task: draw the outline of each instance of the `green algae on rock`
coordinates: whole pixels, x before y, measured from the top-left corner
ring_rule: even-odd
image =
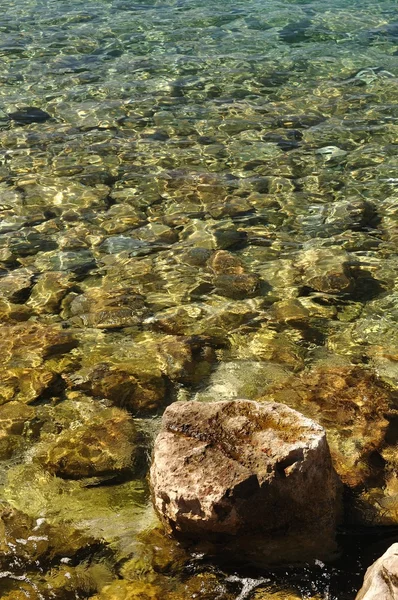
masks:
[[[48,552],[49,548],[48,526],[44,523],[38,523],[33,519],[7,505],[2,505],[0,527],[1,531],[0,550],[2,568],[6,568],[17,558],[24,562],[33,563]]]
[[[42,519],[52,528],[54,543],[50,555],[56,557],[74,557],[82,548],[86,548],[88,555],[94,555],[96,550],[109,546],[115,562],[131,557],[135,550],[137,534],[146,528],[153,527],[154,521],[153,511],[147,507],[148,493],[145,484],[142,480],[132,480],[116,483],[112,486],[100,485],[93,479],[80,480],[64,479],[57,477],[45,470],[36,462],[19,466],[14,466],[9,470],[3,493],[6,500],[16,511],[21,511],[33,520]]]
[[[181,546],[164,532],[163,529],[157,522],[154,527],[146,529],[137,536],[137,543],[133,557],[126,561],[120,569],[120,573],[124,579],[130,580],[139,579],[144,573],[150,579],[154,573],[168,575],[182,575],[191,558],[189,552]]]
[[[220,583],[219,579],[215,574],[209,573],[201,573],[187,577],[182,581],[171,582],[161,577],[156,577],[147,581],[141,578],[134,580],[119,579],[114,581],[109,585],[104,586],[99,594],[89,598],[91,600],[183,600],[187,598],[196,598],[199,600],[207,600],[216,597],[222,600],[232,600],[237,596],[228,589],[228,585],[224,583]]]
[[[285,367],[277,364],[264,361],[248,360],[228,360],[226,358],[215,367],[209,378],[207,386],[195,393],[194,399],[198,401],[211,402],[222,400],[231,400],[237,398],[245,397],[252,400],[256,400],[262,397],[266,393],[268,388],[272,388],[275,384],[279,384],[283,385],[283,381],[288,381],[291,375],[291,371]]]
[[[68,387],[89,393],[93,396],[108,399],[116,405],[126,408],[135,414],[147,414],[156,413],[169,402],[171,386],[186,382],[190,383],[198,381],[211,369],[211,365],[215,358],[211,352],[206,352],[206,338],[143,333],[131,340],[127,338],[121,346],[117,338],[113,341],[103,338],[103,343],[99,343],[101,338],[97,338],[97,346],[88,354],[82,357],[82,368],[74,373],[64,375]],[[87,336],[83,336],[84,343]]]
[[[67,522],[63,524],[50,524],[45,517],[34,518],[4,502],[1,507],[0,530],[0,563],[3,569],[10,569],[16,560],[19,569],[29,566],[33,567],[38,560],[47,561],[55,558],[74,556],[77,552],[95,545],[98,541]]]
[[[110,408],[93,414],[90,421],[66,430],[57,436],[49,434],[42,436],[40,444],[34,448],[34,456],[49,472],[65,478],[77,479],[104,476],[112,477],[118,474],[129,473],[133,472],[136,452],[137,432],[133,421],[125,411],[115,408]]]
[[[335,468],[344,483],[353,488],[360,486],[378,476],[384,467],[380,454],[386,442],[387,431],[389,424],[386,415],[392,406],[393,397],[391,391],[370,371],[357,367],[335,367],[321,366],[306,371],[268,392],[264,400],[273,399],[286,402],[290,406],[319,421],[326,431]]]

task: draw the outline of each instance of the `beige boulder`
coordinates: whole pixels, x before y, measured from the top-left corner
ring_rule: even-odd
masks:
[[[377,560],[367,569],[365,576],[363,585],[355,600],[398,600],[398,543],[395,543]]]
[[[248,400],[237,400],[210,403],[190,402],[177,402],[169,406],[164,413],[161,431],[156,439],[150,476],[154,506],[168,532],[180,539],[209,542],[213,552],[230,553],[236,557],[243,554],[245,559],[257,564],[269,564],[283,561],[300,562],[315,558],[328,558],[334,550],[334,531],[340,508],[339,484],[333,468],[324,430],[321,426],[285,405],[276,403],[259,403]]]

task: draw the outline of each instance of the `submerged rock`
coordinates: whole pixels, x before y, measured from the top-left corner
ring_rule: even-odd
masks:
[[[135,552],[137,534],[147,528],[154,526],[154,517],[152,508],[148,508],[146,483],[142,480],[112,481],[112,485],[101,485],[102,477],[78,480],[58,477],[43,468],[35,460],[26,465],[19,465],[9,468],[4,488],[4,499],[14,508],[32,518],[33,522],[45,520],[52,527],[49,534],[51,546],[48,551],[49,558],[62,557],[80,558],[104,547],[112,548],[112,553],[116,560],[126,560]]]
[[[398,543],[395,543],[376,561],[370,566],[366,572],[363,585],[355,600],[396,600],[398,597]]]
[[[236,559],[244,555],[246,560],[259,564],[283,562],[302,562],[315,557],[329,557],[334,549],[334,529],[339,515],[339,496],[337,479],[333,468],[324,430],[321,426],[282,404],[273,403],[261,404],[248,400],[236,400],[211,403],[189,402],[177,402],[168,407],[164,413],[162,430],[156,439],[150,477],[154,505],[167,531],[185,540],[206,540],[215,545],[211,551],[219,552],[221,543],[222,553],[230,554]]]
[[[69,387],[87,392],[95,397],[105,398],[118,405],[127,408],[135,413],[146,413],[158,410],[165,402],[166,388],[164,378],[157,364],[149,364],[147,369],[137,367],[136,363],[126,362],[112,365],[105,362],[101,362],[92,367],[64,376]]]
[[[91,421],[66,429],[58,436],[46,435],[36,451],[36,457],[48,471],[62,477],[74,479],[101,476],[112,476],[132,470],[135,462],[137,433],[133,420],[125,411],[115,408],[110,408],[92,415]]]
[[[8,364],[13,367],[36,367],[42,363],[42,361],[50,357],[64,354],[68,352],[77,345],[77,342],[71,333],[56,325],[44,325],[34,322],[28,322],[11,326],[7,325],[0,327],[0,351],[3,358],[3,365]]]
[[[32,315],[32,310],[28,306],[20,304],[15,304],[10,302],[4,298],[0,297],[0,319],[2,323],[16,324],[16,322],[27,321]]]
[[[391,391],[372,372],[359,367],[345,366],[319,366],[290,379],[268,391],[264,401],[271,399],[278,402],[284,402],[296,410],[303,412],[306,416],[319,422],[326,430],[335,469],[346,485],[354,488],[365,483],[370,478],[378,474],[383,467],[383,461],[379,454],[384,442],[389,422],[386,417],[391,399]]]
[[[46,553],[49,549],[49,529],[47,524],[42,520],[36,520],[4,503],[0,507],[0,566],[4,569],[16,558],[25,563],[33,562]]]
[[[49,252],[57,248],[57,244],[54,238],[50,235],[45,234],[30,227],[25,227],[17,231],[12,231],[8,233],[4,233],[0,238],[0,260],[6,265],[14,265],[22,262],[21,258],[36,255],[42,252]]]
[[[48,271],[58,271],[75,273],[81,275],[86,273],[96,266],[96,261],[91,250],[79,250],[77,251],[59,251],[42,253],[35,262],[37,269],[43,272]]]
[[[219,250],[209,259],[208,264],[211,270],[214,274],[213,283],[217,294],[230,298],[241,299],[255,295],[259,285],[259,277],[255,274],[245,272],[243,264],[236,256],[225,250]]]
[[[247,356],[251,355],[258,359],[273,362],[294,369],[301,369],[304,365],[304,353],[302,348],[291,340],[284,332],[278,333],[265,327],[258,330],[250,340],[247,350]]]
[[[27,423],[34,418],[35,412],[34,408],[16,401],[12,401],[4,405],[0,406],[0,434],[21,435]]]
[[[26,322],[13,325],[3,325],[0,329],[0,352],[2,356],[3,369],[0,375],[0,404],[15,400],[26,403],[34,401],[53,386],[57,384],[58,378],[58,369],[65,367],[66,363],[62,367],[61,362],[64,355],[77,346],[77,342],[71,333],[55,325],[46,325],[35,322]]]
[[[9,459],[17,450],[21,450],[24,446],[25,440],[25,431],[29,426],[30,422],[34,419],[35,414],[35,410],[31,407],[16,401],[12,401],[0,406],[0,460]]]
[[[254,274],[249,274],[243,273],[241,274],[226,274],[215,276],[214,281],[215,291],[220,295],[229,298],[243,299],[255,295],[259,284],[259,278]]]
[[[123,580],[115,580],[109,585],[104,586],[100,594],[91,597],[90,600],[159,600],[165,597],[165,591],[160,587],[151,583],[143,581],[141,582],[131,582],[121,579]]]
[[[376,28],[370,29],[367,33],[370,40],[385,39],[389,41],[396,42],[398,35],[398,22],[391,22]],[[363,70],[368,70],[377,73],[385,70],[381,67],[370,67]]]
[[[354,282],[351,276],[349,265],[349,255],[345,252],[337,248],[310,248],[301,254],[298,265],[302,270],[302,284],[311,289],[320,292],[332,294],[348,292],[352,290]]]
[[[67,600],[72,597],[85,597],[98,591],[112,580],[113,574],[107,565],[95,563],[90,564],[84,563],[76,566],[62,565],[50,571],[45,580],[45,584],[42,589],[46,597],[52,597],[58,600]]]
[[[21,303],[25,301],[29,295],[32,284],[32,279],[33,273],[27,269],[16,269],[0,279],[0,297],[4,298],[13,303]]]
[[[310,19],[302,19],[302,20],[287,25],[280,31],[279,35],[281,40],[286,43],[291,44],[296,44],[302,42],[308,41],[309,36],[308,31],[311,27],[312,23]]]
[[[58,523],[51,523],[44,517],[33,517],[9,504],[3,501],[0,505],[0,567],[4,570],[17,571],[31,565],[37,570],[37,566],[41,560],[53,559],[58,557],[74,557],[79,550],[86,549],[96,544],[98,549],[98,540],[95,540],[81,528],[77,527],[70,522]],[[25,582],[30,583],[27,577]]]
[[[41,123],[46,121],[51,118],[51,115],[39,108],[35,107],[24,107],[14,112],[8,114],[8,117],[12,120],[21,125],[33,123]]]
[[[190,557],[189,553],[175,540],[166,534],[163,528],[162,529],[157,520],[155,526],[147,528],[137,536],[138,543],[135,548],[133,556],[124,563],[120,571],[120,575],[125,579],[132,580],[138,577],[145,571],[151,574],[156,573],[168,575],[181,573],[189,561]]]
[[[53,313],[58,314],[61,302],[67,293],[69,288],[73,285],[73,280],[66,272],[45,272],[38,277],[30,295],[27,305],[33,309],[38,314],[49,314]]]
[[[220,581],[220,577],[215,574],[205,572],[192,575],[182,582],[173,580],[160,576],[144,578],[141,574],[137,574],[135,578],[131,579],[121,579],[115,580],[109,585],[105,585],[99,594],[91,597],[90,600],[185,600],[189,598],[200,600],[208,600],[217,598],[217,600],[235,600],[236,594],[232,593],[224,582]]]
[[[245,397],[251,400],[256,400],[265,394],[268,388],[281,383],[290,377],[290,371],[281,366],[264,361],[252,360],[236,360],[232,361],[224,360],[219,363],[214,369],[209,378],[207,386],[195,394],[194,399],[198,401],[210,402],[214,402],[218,400],[230,400],[238,398]]]
[[[43,367],[36,366],[32,368],[19,368],[7,369],[0,374],[0,404],[4,404],[12,400],[28,404],[34,401],[44,393],[46,393],[56,381],[56,374]]]
[[[199,382],[207,375],[215,358],[211,348],[206,346],[206,340],[199,337],[174,336],[170,335],[143,334],[131,340],[126,339],[122,345],[118,342],[98,344],[92,351],[91,337],[87,339],[87,345],[82,347],[82,352],[87,348],[87,352],[82,359],[82,370],[69,374],[64,374],[64,378],[70,388],[84,391],[95,397],[106,398],[116,405],[127,409],[135,414],[146,414],[157,411],[169,403],[170,389],[173,384]]]
[[[145,305],[143,297],[122,286],[114,287],[110,289],[105,286],[87,290],[85,294],[73,294],[68,300],[63,316],[70,316],[71,324],[83,327],[87,326],[104,329],[112,329],[136,325],[141,321],[145,314]]]

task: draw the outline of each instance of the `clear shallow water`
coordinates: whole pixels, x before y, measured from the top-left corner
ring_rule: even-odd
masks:
[[[86,481],[87,473],[65,473],[48,448],[65,444],[67,428],[78,428],[115,404],[139,419],[145,453],[162,407],[175,398],[211,400],[239,395],[257,399],[271,392],[287,402],[324,368],[328,385],[340,389],[333,370],[363,369],[388,389],[388,406],[362,411],[370,422],[380,419],[372,434],[320,409],[316,417],[338,426],[327,431],[339,457],[355,456],[356,464],[342,460],[341,476],[353,495],[346,518],[354,539],[338,566],[289,574],[288,578],[299,597],[354,598],[364,567],[390,537],[397,520],[396,391],[398,387],[396,290],[397,116],[398,35],[396,2],[194,2],[138,3],[120,0],[115,2],[18,2],[2,4],[0,24],[0,269],[0,306],[4,367],[0,388],[2,407],[15,400],[32,410],[2,417],[3,500],[35,519],[45,518],[56,528],[67,522],[91,537],[70,550],[74,566],[105,565],[105,572],[82,576],[66,591],[54,581],[62,560],[56,550],[38,557],[39,580],[28,589],[87,598],[101,588],[95,582],[121,577],[129,581],[152,568],[148,557],[136,568],[122,568],[142,547],[135,537],[152,523],[144,477],[144,458],[137,473],[115,473],[124,481]],[[19,565],[4,561],[4,591],[17,590],[26,567],[26,556]],[[221,598],[237,597],[242,589],[219,573]],[[203,568],[195,563],[178,575],[166,575],[159,585],[164,587]],[[40,108],[52,118],[31,113],[18,112],[25,107]],[[274,573],[270,577],[285,591],[290,585]],[[379,502],[383,494],[392,499],[387,510]],[[270,598],[253,589],[247,598]],[[358,539],[375,550],[357,550]]]

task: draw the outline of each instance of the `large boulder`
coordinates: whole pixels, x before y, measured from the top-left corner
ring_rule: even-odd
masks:
[[[326,559],[334,552],[334,531],[340,508],[339,483],[333,468],[324,430],[321,426],[285,405],[277,403],[258,403],[247,399],[209,403],[191,402],[175,402],[166,409],[163,417],[162,428],[156,440],[150,476],[154,506],[168,532],[183,540],[205,542],[212,552],[241,556],[255,564],[269,564],[279,562],[303,562],[316,557]]]
[[[398,597],[398,543],[395,543],[377,560],[367,569],[365,576],[363,585],[355,600],[396,600]]]

